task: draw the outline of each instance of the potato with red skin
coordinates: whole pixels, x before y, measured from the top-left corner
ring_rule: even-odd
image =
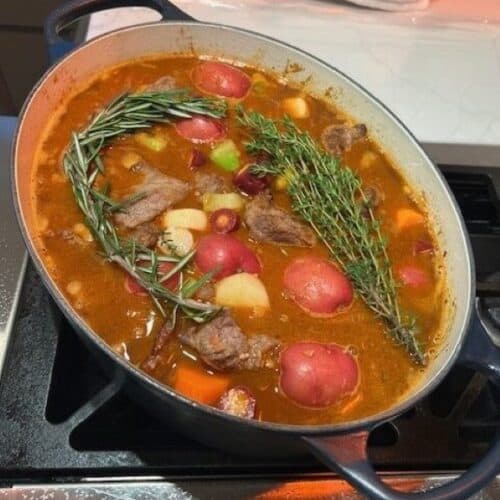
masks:
[[[126,290],[130,293],[137,296],[147,296],[148,292],[143,286],[139,284],[137,280],[130,275],[127,274],[124,284]],[[179,285],[180,279],[180,275],[181,274],[177,273],[163,283],[163,285],[171,291],[175,291]],[[158,267],[159,272],[164,274],[169,272],[174,266],[174,264],[170,262],[162,262]],[[140,264],[137,266],[140,267]]]
[[[202,143],[208,143],[217,141],[226,136],[226,128],[222,122],[213,118],[200,115],[196,115],[190,118],[180,120],[175,123],[175,129],[180,136],[195,144]]]
[[[318,257],[299,257],[292,260],[285,270],[283,281],[285,290],[289,297],[296,302],[299,307],[312,316],[323,317],[331,316],[350,305],[353,299],[353,289],[349,280],[328,260]]]
[[[282,351],[280,358],[280,387],[284,395],[300,406],[316,408],[322,408],[330,406],[356,390],[359,382],[359,369],[356,359],[341,346],[334,344],[325,344],[314,342],[299,342],[289,346]]]
[[[259,260],[252,250],[247,247],[243,242],[227,234],[212,234],[204,237],[199,240],[195,257],[195,263],[201,272],[206,273],[218,269],[214,277],[218,280],[239,272],[245,272],[251,274],[258,274],[263,270]]]
[[[216,61],[206,61],[197,65],[193,70],[192,75],[192,79],[196,87],[203,92],[217,96],[240,99],[246,96],[250,89],[251,85],[251,80],[244,72],[237,68],[228,64]]]
[[[406,286],[415,290],[425,291],[429,289],[432,283],[431,277],[427,271],[415,265],[407,264],[406,265],[400,266],[397,270],[397,275],[401,282]]]

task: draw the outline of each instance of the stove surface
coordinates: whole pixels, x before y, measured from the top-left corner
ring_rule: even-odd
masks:
[[[245,498],[259,494],[264,498],[282,498],[303,484],[320,493],[314,498],[327,498],[335,493],[354,495],[349,487],[331,474],[311,456],[278,460],[229,456],[191,441],[168,427],[168,422],[157,420],[123,394],[115,384],[104,376],[46,291],[30,262],[23,280],[18,309],[0,383],[0,497],[16,492],[24,498],[36,498],[48,492],[56,497],[80,498],[81,487],[93,498],[128,497],[138,498],[131,491],[141,491],[141,498]],[[369,451],[377,470],[392,475],[405,474],[404,487],[423,488],[467,467],[480,457],[500,427],[500,388],[477,373],[457,367],[431,396],[399,418],[376,429],[371,435]],[[470,233],[480,282],[500,270],[500,170],[478,167],[473,168],[442,165],[442,169],[458,200]],[[500,484],[498,480],[480,498],[500,498]],[[487,307],[493,319],[500,318],[500,305],[490,298]],[[22,275],[22,264],[16,270]]]

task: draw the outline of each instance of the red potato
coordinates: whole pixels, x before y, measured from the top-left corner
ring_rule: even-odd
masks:
[[[325,259],[317,257],[300,257],[294,259],[285,269],[283,281],[286,292],[304,311],[313,316],[330,316],[350,305],[353,299],[353,289],[350,282],[332,263]]]
[[[217,407],[221,410],[228,414],[243,418],[252,419],[255,417],[256,403],[256,399],[250,390],[242,386],[237,386],[226,391],[221,397],[218,402]]]
[[[400,267],[397,270],[397,275],[400,280],[404,285],[417,290],[425,290],[429,288],[432,280],[427,271],[417,266],[408,264]]]
[[[224,234],[235,231],[239,228],[240,222],[238,213],[234,210],[227,208],[221,208],[211,213],[209,219],[213,232],[220,234]]]
[[[198,89],[206,93],[224,97],[240,99],[244,97],[249,92],[251,85],[251,80],[243,71],[231,65],[215,61],[205,61],[195,67],[192,74],[192,78],[195,85]]]
[[[199,115],[201,116],[194,116],[191,118],[180,120],[175,123],[175,129],[180,136],[194,143],[208,143],[217,141],[223,138],[226,134],[226,129],[224,125],[221,121],[208,117]]]
[[[299,342],[289,346],[282,351],[280,358],[281,373],[280,378],[280,386],[283,393],[294,402],[302,406],[320,408],[330,406],[356,390],[359,380],[359,371],[356,359],[341,346],[334,344],[325,344],[313,342]]]
[[[124,285],[126,290],[130,293],[137,296],[147,296],[148,294],[147,290],[138,283],[136,279],[131,276],[127,274]],[[179,273],[177,273],[162,284],[166,287],[172,291],[176,290],[179,285],[180,279]],[[158,268],[160,273],[166,273],[170,271],[174,266],[174,264],[169,262],[162,262]]]
[[[270,182],[269,176],[260,177],[256,175],[252,174],[251,170],[252,164],[248,164],[241,169],[234,175],[233,180],[233,184],[242,192],[249,195],[255,195],[265,190],[269,186]]]
[[[243,243],[239,240],[227,234],[211,234],[200,239],[198,245],[195,257],[195,262],[200,271],[205,273],[219,268],[214,277],[220,279],[239,272],[245,272],[251,274],[259,274],[262,269],[261,263],[255,254]]]

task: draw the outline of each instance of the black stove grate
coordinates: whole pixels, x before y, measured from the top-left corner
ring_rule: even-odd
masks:
[[[29,265],[25,279],[17,319],[0,386],[0,483],[8,483],[14,480],[81,478],[90,476],[161,475],[169,478],[213,474],[229,477],[242,474],[287,474],[325,471],[324,467],[310,456],[278,460],[232,457],[193,442],[169,428],[168,423],[149,416],[142,408],[115,389],[101,372],[47,293],[33,267]],[[370,436],[370,456],[379,470],[404,471],[428,471],[459,470],[475,462],[484,452],[500,424],[500,388],[487,381],[481,374],[455,367],[448,377],[432,395],[416,407],[393,422],[381,426]],[[500,236],[488,240],[487,250],[496,254],[494,259],[484,259],[480,234],[472,234],[479,275],[488,273],[489,266],[500,270]],[[461,180],[460,189],[469,193]],[[480,198],[484,197],[485,190],[478,190]],[[495,206],[490,189],[490,205]],[[456,189],[456,177],[451,183]],[[483,213],[490,217],[489,209]]]

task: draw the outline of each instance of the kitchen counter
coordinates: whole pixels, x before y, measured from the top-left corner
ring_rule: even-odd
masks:
[[[500,12],[497,0],[433,0],[428,10],[409,13],[390,13],[365,9],[342,2],[329,1],[217,0],[174,0],[176,5],[198,20],[232,25],[264,33],[304,49],[335,66],[358,81],[393,110],[424,143],[470,144],[495,147],[495,157],[500,143]],[[142,8],[126,8],[102,12],[91,16],[88,38],[122,26],[157,20],[160,16],[153,11]]]

